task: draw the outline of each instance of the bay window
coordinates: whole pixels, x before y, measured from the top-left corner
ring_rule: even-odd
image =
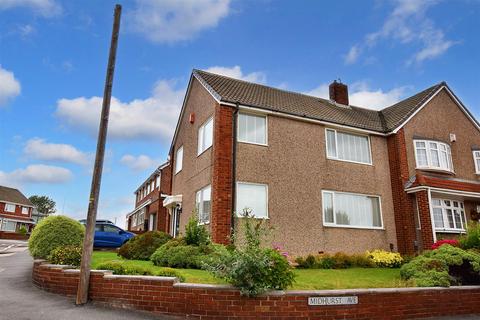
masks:
[[[432,198],[432,209],[434,221],[435,228],[437,231],[456,232],[460,232],[465,231],[466,227],[466,220],[464,206],[463,202],[449,199]]]
[[[246,210],[250,215],[256,218],[268,218],[268,186],[264,184],[247,183],[239,182],[237,183],[236,202],[236,211],[238,216],[244,216]]]
[[[322,191],[323,219],[323,224],[327,226],[380,229],[383,227],[381,212],[380,197],[367,195],[349,193],[332,191]]]
[[[475,170],[476,174],[480,174],[480,151],[473,151],[474,165],[475,163]]]
[[[208,119],[202,126],[201,125],[198,131],[198,146],[197,155],[201,154],[205,151],[212,146],[213,138],[213,118]]]
[[[182,146],[178,148],[176,152],[175,163],[175,174],[181,171],[182,170],[183,162],[183,146]]]
[[[440,142],[428,140],[414,140],[415,154],[416,161],[416,165],[418,169],[424,169],[443,170],[453,172],[453,168],[451,152],[450,146],[448,144]]]
[[[210,185],[203,188],[196,193],[196,208],[198,216],[198,220],[199,224],[207,224],[210,222],[211,204],[211,187]]]
[[[266,116],[254,115],[250,114],[238,113],[238,141],[243,142],[255,144],[266,145],[267,143],[267,120]]]
[[[361,135],[338,131],[334,129],[326,129],[327,158],[331,159],[340,160],[359,163],[370,164],[372,163],[369,137],[365,135]]]

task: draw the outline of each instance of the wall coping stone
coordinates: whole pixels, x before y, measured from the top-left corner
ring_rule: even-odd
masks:
[[[105,275],[104,278],[109,279],[117,279],[138,280],[147,280],[151,281],[168,282],[172,282],[176,283],[180,280],[176,277],[155,276],[132,275],[115,275],[111,274],[113,275]]]
[[[189,283],[184,283],[178,282],[173,285],[174,287],[183,288],[204,289],[225,290],[239,290],[234,287],[235,286],[230,285],[210,284]]]

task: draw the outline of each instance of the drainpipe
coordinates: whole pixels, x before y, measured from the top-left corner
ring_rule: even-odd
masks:
[[[232,116],[232,132],[233,130],[232,139],[233,139],[232,144],[232,203],[231,226],[231,238],[234,234],[235,230],[235,211],[234,213],[236,202],[236,165],[237,143],[237,123],[239,107],[238,101],[235,106],[235,109]]]

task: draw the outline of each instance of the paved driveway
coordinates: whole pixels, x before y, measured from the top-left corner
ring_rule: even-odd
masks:
[[[90,304],[80,307],[75,306],[73,299],[45,292],[33,286],[31,280],[32,265],[33,261],[29,255],[25,242],[0,240],[0,320],[38,320],[92,320],[97,319],[108,320],[113,319],[117,320],[172,319],[171,317],[164,317],[138,312],[100,307]]]

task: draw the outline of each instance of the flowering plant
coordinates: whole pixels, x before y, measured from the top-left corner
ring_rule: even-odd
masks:
[[[433,250],[437,249],[441,246],[447,244],[452,245],[450,246],[458,247],[460,246],[459,241],[455,239],[443,239],[445,240],[440,240],[434,243],[431,248]]]
[[[377,267],[381,267],[396,268],[400,267],[403,262],[403,259],[399,253],[394,252],[390,252],[382,250],[375,250],[370,252],[368,250],[366,253]]]

